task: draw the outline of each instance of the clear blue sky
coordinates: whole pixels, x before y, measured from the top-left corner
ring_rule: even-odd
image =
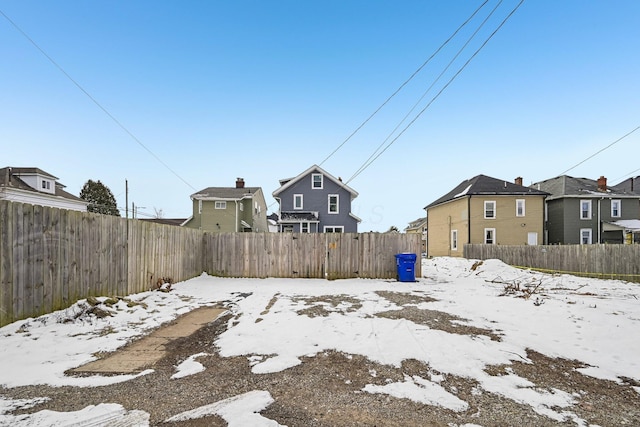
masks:
[[[247,185],[263,187],[271,212],[278,209],[271,195],[282,178],[292,177],[325,159],[483,3],[479,0],[397,1],[54,1],[0,0],[0,10],[150,151],[140,145],[30,43],[6,18],[0,15],[0,166],[38,167],[57,176],[70,193],[78,194],[87,179],[100,180],[112,190],[121,208],[125,206],[125,180],[129,181],[129,201],[142,207],[141,216],[161,209],[165,217],[188,217],[191,213],[190,195],[208,186],[233,186],[237,177],[243,177]],[[640,125],[640,1],[527,0],[448,87],[392,145],[348,185],[360,193],[352,209],[362,220],[359,231],[384,231],[393,225],[401,229],[424,213],[422,208],[466,179],[481,173],[508,181],[522,175],[525,184],[555,177]],[[358,133],[321,166],[347,181],[387,138],[497,3],[490,0],[467,26]],[[604,174],[612,184],[639,173],[640,130],[567,174],[595,179]],[[518,4],[518,0],[504,0],[466,49],[409,116],[412,120]]]

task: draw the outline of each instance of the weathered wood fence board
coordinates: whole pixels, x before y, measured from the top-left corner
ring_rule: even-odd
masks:
[[[116,217],[30,205],[0,200],[0,326],[25,318],[68,307],[76,301],[89,296],[122,296],[151,289],[164,278],[177,282],[205,273],[227,277],[338,278],[396,278],[395,254],[402,252],[420,253],[420,236],[408,234],[372,233],[360,234],[226,233],[214,234],[191,229]],[[416,276],[421,277],[419,260],[416,264]]]
[[[612,278],[636,282],[640,282],[640,245],[597,244],[585,245],[564,245],[514,246],[473,244],[464,246],[464,257],[471,259],[499,259],[508,264],[518,266],[527,267],[554,272],[562,272],[593,277]]]

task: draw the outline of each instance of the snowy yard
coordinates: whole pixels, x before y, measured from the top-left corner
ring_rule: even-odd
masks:
[[[113,315],[100,318],[85,313],[83,301],[68,309],[38,318],[17,322],[0,329],[0,425],[64,425],[86,421],[106,425],[117,420],[122,425],[150,425],[150,414],[142,409],[111,402],[87,406],[80,411],[66,412],[37,408],[50,398],[46,395],[25,399],[8,397],[13,388],[38,385],[84,387],[88,388],[130,381],[154,374],[152,369],[136,375],[104,376],[68,376],[65,371],[95,359],[96,354],[114,351],[136,337],[195,308],[205,305],[224,304],[230,311],[225,331],[219,334],[207,352],[194,353],[175,366],[171,381],[187,381],[208,369],[198,361],[214,352],[224,358],[243,357],[254,376],[284,372],[331,351],[398,369],[411,359],[429,368],[422,374],[405,374],[401,380],[381,377],[380,372],[369,370],[370,382],[355,392],[365,395],[382,395],[448,411],[462,416],[471,410],[471,404],[445,380],[450,377],[463,378],[473,382],[473,395],[497,396],[528,407],[545,421],[581,425],[594,425],[579,409],[585,406],[585,393],[544,386],[508,367],[515,363],[534,364],[529,355],[535,352],[549,358],[559,358],[576,362],[575,374],[603,380],[634,390],[632,397],[640,407],[640,285],[625,282],[549,275],[515,269],[493,259],[479,264],[464,259],[438,258],[423,261],[423,277],[414,283],[377,280],[222,279],[205,275],[174,285],[170,293],[150,292],[130,296],[107,309]],[[170,423],[216,415],[232,426],[270,426],[283,425],[261,413],[277,400],[266,390],[257,389],[175,413],[161,421]],[[639,422],[637,413],[627,415],[630,425]],[[466,421],[449,425],[483,425]]]

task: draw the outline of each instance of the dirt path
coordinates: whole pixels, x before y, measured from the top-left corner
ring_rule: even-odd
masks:
[[[214,307],[201,307],[181,316],[171,323],[156,330],[150,334],[105,357],[76,368],[71,372],[77,374],[85,374],[89,373],[100,374],[127,374],[138,373],[153,366],[160,360],[167,355],[167,348],[172,341],[178,338],[188,337],[208,323],[213,321],[228,310]]]

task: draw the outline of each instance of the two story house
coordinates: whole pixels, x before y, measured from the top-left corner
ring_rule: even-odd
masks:
[[[88,202],[64,190],[65,186],[58,182],[58,178],[36,167],[5,167],[0,169],[0,200],[7,200],[35,205],[46,206],[68,210],[87,211]]]
[[[278,223],[278,232],[300,232],[304,233],[327,232],[335,232],[356,233],[358,224],[361,220],[351,212],[351,202],[358,196],[357,192],[342,182],[340,178],[336,178],[317,165],[313,165],[309,168],[294,178],[280,180],[280,187],[271,194],[279,202]]]
[[[544,228],[544,200],[548,193],[543,191],[523,186],[521,177],[513,183],[483,175],[479,175],[462,182],[446,194],[425,207],[427,214],[427,227],[428,231],[427,252],[428,256],[450,256],[463,257],[463,244],[537,245],[541,239]]]
[[[602,176],[596,180],[585,178],[579,178],[563,175],[533,184],[532,188],[550,193],[546,200],[546,231],[548,244],[581,244],[604,243],[632,243],[635,223],[640,217],[640,194],[620,188],[608,186],[606,177]]]
[[[268,232],[267,213],[267,207],[261,187],[245,187],[244,178],[237,178],[235,187],[209,187],[191,195],[193,213],[191,217],[184,222],[182,226],[213,232]]]

